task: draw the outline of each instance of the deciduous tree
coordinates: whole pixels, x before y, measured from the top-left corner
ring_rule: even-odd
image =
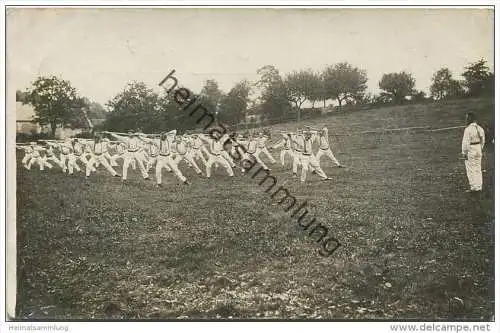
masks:
[[[332,99],[336,99],[341,107],[343,102],[349,99],[357,101],[362,97],[367,88],[366,83],[368,82],[366,71],[353,66],[346,62],[342,62],[330,67],[325,68],[322,74],[326,97]]]
[[[384,74],[379,82],[379,87],[388,94],[391,98],[392,102],[399,104],[403,103],[406,96],[414,95],[415,80],[411,74],[403,71],[398,73],[388,73]]]
[[[85,106],[83,99],[79,97],[76,90],[69,81],[63,80],[55,76],[50,76],[46,77],[40,77],[35,80],[25,94],[24,99],[25,104],[29,103],[33,106],[35,113],[35,121],[41,125],[49,125],[51,129],[51,135],[54,136],[58,126],[78,126],[82,124],[82,118],[83,114],[82,110]]]
[[[462,94],[463,90],[459,82],[453,79],[451,71],[447,68],[441,68],[433,75],[432,80],[432,84],[430,88],[431,97],[437,100],[454,98],[458,97]]]
[[[142,82],[132,82],[127,85],[123,92],[119,93],[111,100],[105,104],[111,110],[107,115],[104,127],[109,130],[124,131],[141,129],[146,132],[152,132],[157,130],[159,126],[157,121],[163,111],[160,102],[159,95],[149,88]]]
[[[287,75],[284,82],[289,100],[295,104],[297,115],[297,120],[300,121],[300,109],[302,105],[308,98],[308,97],[313,96],[316,82],[314,73],[310,70],[305,70],[295,71]]]
[[[280,75],[279,71],[273,65],[267,65],[256,71],[260,76],[259,82],[257,80],[256,86],[263,90],[260,99],[260,103],[259,108],[263,114],[263,115],[267,120],[280,118],[284,119],[291,108],[287,90],[283,80]]]
[[[485,60],[482,59],[474,63],[472,63],[465,67],[465,70],[462,74],[465,80],[464,85],[467,90],[467,95],[471,97],[477,97],[483,95],[494,95],[494,75],[490,72]]]
[[[244,118],[248,107],[249,99],[249,95],[251,91],[251,84],[245,80],[238,83],[225,95],[221,98],[219,112],[219,119],[225,122],[232,123],[237,123],[241,122]]]

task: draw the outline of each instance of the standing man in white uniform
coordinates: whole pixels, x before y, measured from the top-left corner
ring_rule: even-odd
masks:
[[[473,113],[467,113],[466,118],[468,125],[465,129],[462,141],[462,155],[465,159],[465,166],[470,188],[470,189],[465,192],[474,192],[476,193],[482,191],[483,184],[481,163],[482,159],[482,152],[485,142],[485,134],[483,128],[477,124],[477,119]]]

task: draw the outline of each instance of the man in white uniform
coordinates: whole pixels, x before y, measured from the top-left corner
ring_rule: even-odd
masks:
[[[151,141],[149,141],[144,148],[144,150],[147,162],[147,166],[146,169],[148,173],[151,168],[156,164],[158,155],[159,153],[159,148]]]
[[[197,134],[192,134],[188,139],[188,148],[189,146],[188,155],[188,159],[192,160],[196,163],[196,159],[200,160],[203,166],[206,168],[206,161],[202,151],[203,149],[207,150],[204,146],[204,142],[199,138]]]
[[[323,170],[321,168],[312,151],[312,144],[314,140],[314,134],[310,132],[306,132],[304,136],[304,148],[301,159],[302,168],[301,179],[301,183],[306,181],[307,172],[311,169],[324,180],[331,180],[331,178],[327,177]]]
[[[72,175],[75,169],[78,171],[82,171],[76,161],[76,157],[75,157],[73,145],[71,140],[67,139],[65,142],[60,144],[59,146],[60,152],[61,150],[60,160],[63,167],[63,172],[69,171],[68,172],[69,175]],[[83,147],[82,149],[82,154],[83,152]]]
[[[224,168],[230,177],[233,177],[234,175],[231,164],[222,156],[222,152],[224,149],[223,144],[229,139],[229,135],[225,134],[221,137],[219,133],[212,136],[205,135],[201,135],[200,138],[205,141],[209,144],[210,152],[206,166],[206,174],[209,179],[211,175],[211,169],[213,164],[220,165]]]
[[[98,163],[102,164],[114,177],[120,177],[120,175],[112,168],[107,159],[104,155],[107,151],[106,144],[102,140],[101,135],[96,135],[92,147],[92,153],[90,158],[87,163],[86,168],[86,175],[87,179],[90,176],[93,166]]]
[[[264,162],[257,156],[258,144],[259,142],[257,137],[254,137],[250,132],[248,135],[248,140],[237,140],[238,144],[247,150],[242,154],[242,160],[253,161],[255,160],[258,164],[260,164],[263,170],[270,171],[270,170]],[[242,173],[248,172],[247,171],[242,163],[241,170]]]
[[[178,167],[180,162],[183,160],[190,166],[193,167],[198,175],[202,175],[202,171],[197,165],[193,158],[192,154],[190,154],[190,149],[189,144],[187,136],[177,136],[173,146],[176,155],[174,161]]]
[[[172,144],[175,140],[176,130],[173,130],[167,133],[162,133],[158,139],[150,139],[142,135],[140,139],[146,142],[151,142],[158,147],[159,153],[156,162],[156,170],[155,168],[157,186],[160,187],[162,186],[162,169],[166,167],[173,171],[179,180],[185,185],[190,185],[186,178],[178,168],[173,158],[173,153],[171,148]]]
[[[192,144],[191,146],[192,150],[192,154],[195,159],[197,159],[201,160],[203,165],[206,167],[206,163],[207,163],[205,156],[208,156],[209,153],[204,144],[203,140],[201,139],[199,134],[193,134],[192,137]]]
[[[31,169],[32,164],[35,162],[39,165],[40,171],[44,171],[45,170],[45,166],[51,169],[52,169],[52,165],[46,161],[45,152],[45,148],[42,147],[38,145],[34,142],[32,142],[31,145],[33,152],[32,157],[28,163],[27,168],[27,169]]]
[[[267,148],[266,145],[268,138],[269,137],[262,132],[259,132],[257,139],[258,142],[257,149],[255,156],[260,158],[260,154],[262,153],[270,160],[272,164],[276,164],[276,161],[270,153]]]
[[[288,154],[293,160],[294,156],[294,153],[292,147],[292,140],[291,133],[282,132],[282,134],[283,138],[277,144],[272,147],[272,149],[275,149],[282,148],[280,154],[280,161],[283,167],[285,166],[285,158]]]
[[[58,145],[54,142],[46,142],[47,146],[48,146],[46,150],[46,161],[51,161],[55,163],[60,167],[63,169],[64,167],[61,162],[56,156],[55,153],[55,149],[57,146]]]
[[[293,178],[296,178],[297,176],[298,171],[298,167],[302,165],[301,161],[304,149],[304,142],[305,140],[304,135],[301,131],[297,130],[297,133],[291,135],[292,140],[293,144],[293,149],[294,151],[292,169],[293,174]]]
[[[340,163],[335,157],[330,147],[328,132],[328,130],[326,126],[319,131],[318,130],[319,135],[317,138],[319,142],[319,149],[316,155],[316,158],[319,164],[321,164],[321,158],[324,154],[325,155],[331,159],[336,166],[340,168],[344,168],[345,166],[341,164]]]
[[[109,164],[113,167],[117,167],[118,165],[111,155],[110,152],[111,145],[111,141],[107,138],[103,138],[101,142],[105,143],[106,150],[103,154],[106,159],[108,160]]]
[[[466,118],[468,125],[465,129],[462,141],[462,154],[465,159],[465,163],[466,171],[470,186],[470,189],[466,192],[476,192],[482,191],[482,186],[483,184],[481,162],[482,158],[482,152],[485,142],[485,134],[483,128],[477,124],[476,116],[472,113],[467,113]]]
[[[32,146],[28,145],[19,144],[15,146],[17,147],[15,148],[23,150],[25,153],[21,162],[25,168],[29,170],[28,165],[33,156],[33,150]]]
[[[111,159],[114,163],[118,165],[117,160],[120,159],[124,159],[125,148],[125,144],[121,142],[114,141],[110,141],[109,146],[113,154],[111,155]]]
[[[102,132],[108,134],[120,141],[125,142],[127,150],[125,153],[122,171],[122,180],[124,181],[127,179],[128,169],[132,161],[136,161],[140,169],[142,176],[145,180],[149,179],[149,176],[145,168],[144,163],[144,154],[140,150],[140,144],[139,133],[131,133],[127,136],[123,136],[116,133],[108,132]]]

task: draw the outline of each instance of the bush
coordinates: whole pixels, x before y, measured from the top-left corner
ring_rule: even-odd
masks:
[[[72,137],[76,138],[89,139],[90,139],[94,138],[94,134],[90,132],[84,132],[76,134]]]
[[[30,142],[39,140],[43,139],[44,140],[54,139],[53,138],[50,133],[17,133],[16,136],[16,142],[22,142],[22,143],[26,142]]]

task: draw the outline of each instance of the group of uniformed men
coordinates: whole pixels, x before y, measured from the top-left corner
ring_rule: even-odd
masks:
[[[281,132],[281,140],[268,148],[269,131],[261,131],[257,134],[250,133],[230,136],[227,134],[216,136],[205,134],[188,134],[178,135],[176,130],[158,134],[104,132],[96,133],[93,139],[70,138],[62,141],[54,140],[42,140],[25,145],[19,143],[16,148],[24,150],[23,165],[29,171],[35,164],[42,170],[53,167],[52,162],[61,168],[64,173],[73,174],[74,170],[83,171],[78,163],[82,163],[87,178],[101,165],[115,177],[121,177],[124,182],[127,178],[129,166],[134,170],[138,167],[144,179],[149,179],[149,172],[154,165],[157,186],[162,186],[162,169],[174,173],[181,182],[187,185],[190,184],[179,168],[180,162],[184,162],[201,176],[211,177],[212,167],[222,166],[230,177],[234,176],[233,168],[236,168],[239,159],[251,160],[258,164],[265,170],[270,170],[262,159],[264,157],[274,165],[276,161],[268,150],[281,148],[280,157],[281,164],[284,168],[287,155],[292,161],[293,176],[297,178],[298,168],[302,167],[300,181],[305,182],[309,171],[325,180],[330,180],[320,166],[321,157],[325,155],[338,167],[344,167],[335,157],[330,146],[327,126],[319,130],[308,127],[296,132]],[[122,171],[121,176],[114,168],[120,165],[116,162],[122,158]],[[313,145],[317,141],[318,150],[314,154]],[[247,171],[242,165],[241,172]]]

